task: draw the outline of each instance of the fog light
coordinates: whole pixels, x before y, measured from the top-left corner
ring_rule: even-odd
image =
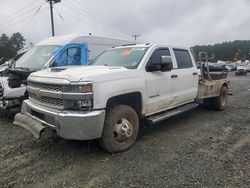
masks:
[[[82,101],[77,101],[77,104],[79,107],[80,108],[82,109],[83,108],[89,107],[87,108],[92,107],[92,100],[80,100]]]

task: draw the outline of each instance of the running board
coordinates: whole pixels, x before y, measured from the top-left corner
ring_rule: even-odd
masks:
[[[182,113],[195,108],[200,105],[196,103],[190,103],[173,109],[171,110],[166,111],[154,116],[152,116],[146,119],[148,123],[153,124],[157,123],[161,121],[169,118]]]

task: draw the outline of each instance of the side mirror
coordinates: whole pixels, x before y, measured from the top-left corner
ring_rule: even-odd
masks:
[[[161,56],[161,70],[162,72],[171,71],[173,68],[172,60],[171,56]]]
[[[159,64],[150,64],[152,65],[147,65],[146,68],[147,73],[148,72],[152,72],[161,71],[161,65]]]

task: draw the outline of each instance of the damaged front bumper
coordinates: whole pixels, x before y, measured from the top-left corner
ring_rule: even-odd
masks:
[[[18,98],[2,98],[4,97],[0,98],[0,109],[7,110],[20,111],[22,102],[23,101]]]
[[[90,140],[100,138],[102,134],[104,124],[105,114],[105,110],[99,110],[86,112],[82,111],[62,111],[49,108],[33,103],[28,100],[24,100],[22,107],[22,111],[16,115],[13,124],[20,126],[31,132],[38,140],[41,136],[41,134],[45,128],[49,128],[55,130],[57,135],[65,139],[78,140]]]

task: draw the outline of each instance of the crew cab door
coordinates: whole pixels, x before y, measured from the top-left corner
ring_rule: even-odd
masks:
[[[148,62],[146,66],[145,78],[146,80],[146,91],[147,103],[146,114],[149,115],[166,109],[171,108],[174,102],[173,93],[173,86],[171,80],[171,71],[163,72],[159,69],[160,70],[149,71],[148,72],[147,67],[152,65],[153,64],[160,64],[161,58],[163,56],[170,56],[170,52],[168,48],[158,48],[160,49],[155,49],[151,56],[150,57]]]
[[[196,98],[198,90],[198,71],[194,61],[191,56],[190,52],[188,50],[184,49],[179,49],[173,48],[173,53],[175,57],[177,65],[177,68],[176,68],[171,71],[171,81],[173,85],[173,92],[175,100],[174,105],[176,106],[187,103],[192,101]]]
[[[54,55],[54,60],[51,66],[56,67],[65,66],[69,66],[84,65],[88,64],[89,60],[89,52],[88,47],[86,43],[82,43],[84,44],[69,44],[62,47],[57,50]]]

